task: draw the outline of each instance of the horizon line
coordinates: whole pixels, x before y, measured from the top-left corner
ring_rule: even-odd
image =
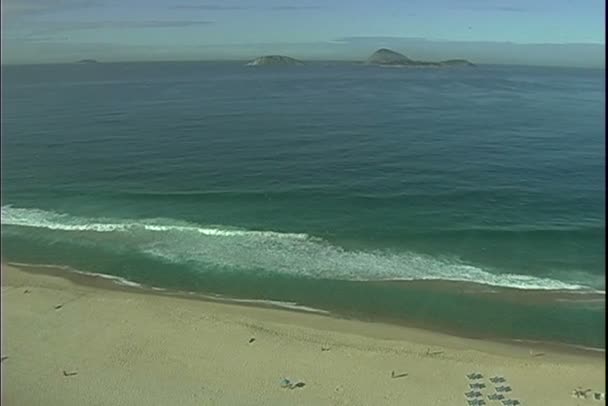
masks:
[[[215,62],[230,63],[243,63],[250,62],[252,58],[233,59],[235,58],[223,59],[170,59],[164,60],[160,59],[140,60],[121,60],[103,61],[92,58],[84,58],[79,60],[69,61],[43,62],[7,63],[1,61],[0,67],[11,66],[30,66],[53,65],[103,65],[116,64],[139,63],[211,63]],[[525,67],[567,68],[596,69],[606,69],[605,63],[601,65],[593,66],[563,65],[559,64],[549,65],[544,64],[498,63],[485,63],[471,62],[478,66],[502,66]],[[355,59],[315,59],[317,58],[306,59],[298,58],[302,62],[324,63],[322,62],[341,63],[365,64],[365,60]],[[93,60],[93,63],[80,63],[84,60]]]

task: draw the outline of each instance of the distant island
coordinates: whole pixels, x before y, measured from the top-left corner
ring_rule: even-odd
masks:
[[[437,62],[419,61],[413,60],[404,55],[386,48],[383,48],[376,51],[370,56],[366,62],[368,64],[383,66],[393,66],[397,67],[416,66],[454,67],[459,66],[475,66],[474,64],[464,59],[456,59]]]
[[[289,57],[280,55],[270,55],[268,56],[263,56],[259,57],[252,61],[246,64],[249,66],[255,66],[276,65],[293,65],[291,66],[300,65],[305,65],[302,61]]]
[[[83,64],[95,64],[100,63],[97,60],[93,59],[84,59],[80,60],[76,63]]]

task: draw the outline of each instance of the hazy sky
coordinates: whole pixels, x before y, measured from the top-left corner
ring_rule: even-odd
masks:
[[[600,66],[604,65],[604,0],[376,0],[372,1],[258,0],[165,0],[3,0],[3,63],[67,62],[88,57],[103,60],[249,59],[264,53],[281,53],[305,59],[363,59],[377,47],[390,46],[415,58],[440,58],[462,57],[479,62],[553,64],[583,63]],[[537,44],[554,44],[548,47]]]

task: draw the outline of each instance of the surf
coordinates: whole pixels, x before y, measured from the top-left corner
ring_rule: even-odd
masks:
[[[371,250],[349,250],[315,236],[304,233],[294,233],[271,230],[251,230],[234,227],[198,224],[172,219],[131,219],[79,217],[68,214],[33,208],[20,208],[7,205],[1,208],[2,224],[38,234],[50,233],[49,238],[58,238],[74,244],[83,244],[92,241],[99,244],[121,244],[160,261],[181,264],[187,264],[201,270],[211,266],[224,272],[261,272],[307,278],[355,281],[391,281],[438,280],[466,282],[498,287],[530,290],[573,291],[601,293],[605,290],[590,285],[581,271],[579,280],[572,281],[487,269],[479,264],[466,263],[453,258],[438,258],[406,250],[392,251],[375,249]],[[112,233],[112,241],[97,241],[94,235]]]

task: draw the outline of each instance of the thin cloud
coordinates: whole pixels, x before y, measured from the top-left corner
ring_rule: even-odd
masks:
[[[246,10],[247,8],[243,6],[235,6],[216,4],[211,4],[199,5],[195,4],[189,5],[186,4],[182,5],[177,5],[170,8],[173,9],[197,10],[215,11],[232,10]]]
[[[260,10],[279,11],[289,11],[312,10],[317,10],[322,8],[320,6],[310,5],[286,5],[266,7],[249,7],[233,5],[211,4],[182,4],[171,7],[171,9],[197,10],[210,11],[240,10],[252,10],[256,9]]]
[[[524,13],[534,11],[529,8],[514,7],[506,6],[495,6],[487,5],[489,6],[471,7],[462,7],[465,9],[476,11],[495,11],[515,13]]]
[[[35,30],[30,34],[33,36],[41,36],[67,32],[102,29],[134,29],[157,28],[178,28],[209,25],[215,23],[213,21],[191,20],[153,20],[151,21],[112,21],[90,22],[67,22],[48,24],[43,28]]]
[[[524,8],[512,7],[505,6],[501,7],[495,7],[495,9],[499,11],[514,12],[526,12],[533,11],[529,8]]]
[[[97,0],[3,0],[2,5],[2,11],[7,15],[13,17],[18,17],[32,15],[36,15],[76,9],[82,9],[101,6],[102,4]]]
[[[274,7],[270,7],[271,10],[280,11],[289,11],[308,10],[317,10],[322,8],[318,6],[276,6]]]
[[[56,43],[69,40],[69,38],[64,36],[64,37],[40,36],[28,36],[24,37],[4,37],[5,41],[13,43],[33,44],[38,43]]]
[[[513,13],[522,13],[531,12],[535,11],[534,7],[526,7],[506,5],[494,4],[489,4],[485,2],[476,4],[471,4],[459,3],[455,2],[452,8],[455,9],[475,11],[493,11]]]
[[[205,25],[213,24],[213,21],[199,20],[184,20],[164,21],[158,20],[160,21],[119,21],[98,23],[101,27],[118,28],[174,28]],[[100,28],[95,26],[96,23],[92,23],[92,28]]]
[[[379,41],[411,42],[419,42],[430,41],[430,38],[418,37],[407,37],[385,36],[352,36],[346,37],[335,38],[330,41],[346,44],[373,44]]]

